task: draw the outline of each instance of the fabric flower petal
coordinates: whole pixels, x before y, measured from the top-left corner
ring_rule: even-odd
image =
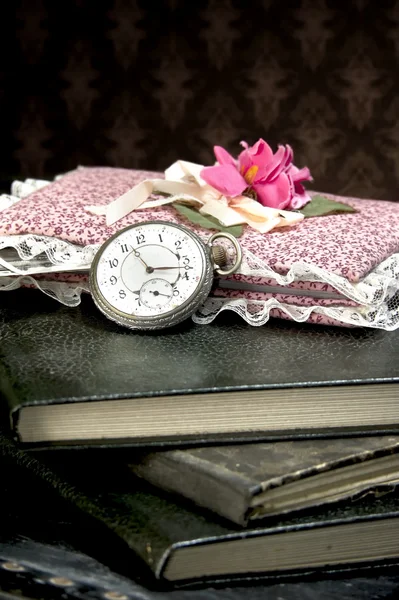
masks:
[[[284,146],[285,150],[285,156],[284,160],[285,166],[288,170],[289,169],[292,163],[294,155],[293,151],[290,145],[288,145],[288,144]]]
[[[287,172],[288,172],[294,182],[294,183],[304,181],[313,181],[313,179],[310,173],[310,171],[308,167],[304,167],[301,169],[299,169],[294,165],[292,163]]]
[[[236,162],[237,162],[223,147],[219,146],[214,146],[214,152],[217,162],[218,160],[219,165],[223,165],[230,164],[236,166]]]
[[[247,149],[247,153],[253,158],[253,164],[259,164],[259,160],[266,160],[270,158],[273,154],[272,150],[267,142],[261,138],[253,145],[253,146]]]
[[[273,181],[262,184],[255,183],[253,187],[257,195],[258,201],[264,206],[280,209],[288,208],[292,195],[292,185],[290,180],[286,173],[281,173],[278,178]]]
[[[282,171],[286,169],[287,152],[285,146],[279,146],[278,150],[272,157],[269,163],[265,164],[260,168],[257,174],[256,181],[258,183],[268,182],[272,181],[278,177]]]
[[[301,194],[296,193],[292,198],[288,208],[291,210],[299,210],[309,202],[311,201],[311,196],[304,190],[305,191]]]
[[[291,164],[290,168],[286,171],[288,176],[292,182],[293,186],[293,192],[289,208],[293,210],[297,210],[301,208],[307,204],[311,199],[305,188],[302,184],[303,181],[314,181],[307,166],[299,170],[295,165]]]
[[[254,165],[258,166],[260,169],[264,165],[270,162],[273,157],[273,152],[269,145],[262,138],[251,147],[247,148],[241,152],[238,158],[238,166],[241,173],[244,174],[248,169]]]
[[[223,165],[219,165],[211,167],[205,167],[201,172],[201,178],[208,184],[226,196],[236,196],[241,195],[243,191],[247,188],[247,184],[245,180],[234,165],[228,164]]]

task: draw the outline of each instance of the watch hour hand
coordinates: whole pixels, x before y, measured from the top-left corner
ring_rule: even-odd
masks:
[[[135,255],[146,268],[146,272],[148,273],[152,273],[154,270],[154,268],[148,265],[143,259],[140,254],[137,250],[133,250],[134,255]]]

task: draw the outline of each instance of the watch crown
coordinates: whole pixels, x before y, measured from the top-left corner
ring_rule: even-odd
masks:
[[[219,245],[214,245],[216,246],[212,246],[212,255],[216,268],[225,266],[227,262],[226,250],[221,246]]]

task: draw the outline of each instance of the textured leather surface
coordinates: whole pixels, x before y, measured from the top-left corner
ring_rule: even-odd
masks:
[[[147,578],[142,568],[127,558],[126,549],[97,536],[61,498],[59,494],[53,493],[43,477],[37,477],[37,461],[19,450],[3,436],[1,445],[2,497],[2,509],[0,513],[0,588],[3,592],[21,600],[21,596],[34,599],[126,600],[297,600],[342,600],[370,598],[389,599],[396,597],[399,590],[399,579],[396,566],[353,572],[341,572],[319,575],[302,574],[300,578],[267,581],[237,582],[175,590],[155,584]]]
[[[0,539],[0,589],[0,598],[6,600],[27,598],[49,600],[67,600],[71,599],[88,600],[330,600],[361,600],[366,599],[393,600],[399,591],[399,577],[395,575],[393,568],[370,572],[366,570],[352,577],[343,571],[339,577],[328,576],[324,579],[315,580],[307,577],[302,581],[285,581],[270,583],[258,581],[251,584],[242,581],[236,585],[223,585],[187,590],[151,589],[108,568],[103,564],[82,553],[74,551],[61,543],[47,544],[31,538],[17,536]]]
[[[336,384],[352,382],[399,381],[399,332],[324,327],[275,321],[259,328],[246,325],[233,315],[221,316],[214,324],[200,326],[189,322],[160,333],[136,333],[125,330],[106,320],[94,307],[88,296],[78,308],[67,308],[33,290],[18,290],[1,294],[0,303],[0,347],[1,390],[11,405],[27,402],[32,403],[127,397],[167,393],[219,391],[293,385],[311,385],[318,382]]]
[[[14,595],[38,599],[66,600],[70,598],[112,600],[243,600],[299,600],[303,598],[307,600],[338,600],[372,598],[394,598],[399,589],[399,579],[396,566],[353,572],[326,573],[317,577],[313,574],[303,574],[300,578],[263,581],[224,583],[177,590],[147,581],[138,568],[126,560],[125,552],[113,549],[113,559],[94,552],[93,545],[104,550],[104,546],[95,538],[91,549],[87,550],[87,530],[80,526],[80,539],[74,538],[73,528],[77,524],[64,507],[61,512],[54,499],[47,495],[37,496],[38,504],[31,500],[27,506],[23,491],[29,480],[25,477],[14,483],[8,491],[0,520],[0,589]],[[20,510],[25,503],[25,511]]]
[[[134,473],[160,488],[183,496],[238,524],[247,525],[251,510],[251,501],[261,492],[286,486],[293,482],[335,469],[335,490],[339,474],[346,467],[352,468],[355,464],[399,452],[399,437],[391,436],[364,437],[302,440],[249,444],[223,445],[154,452],[138,456],[130,466]],[[375,487],[376,477],[374,472],[366,482],[356,484],[354,480],[351,489],[346,489],[342,497],[352,497]],[[306,498],[306,492],[297,493],[298,504]],[[399,469],[399,455],[395,465],[392,469]],[[313,499],[313,506],[324,501]],[[278,503],[274,510],[278,511]]]
[[[128,561],[136,562],[136,555],[140,558],[143,565],[140,572],[144,573],[147,564],[148,578],[153,579],[150,570],[161,580],[166,559],[173,554],[177,547],[194,545],[216,537],[221,543],[228,535],[241,540],[252,534],[266,535],[281,528],[300,529],[304,527],[327,526],[331,524],[346,523],[361,519],[373,519],[385,516],[399,516],[398,496],[393,492],[383,497],[339,505],[316,511],[304,512],[291,518],[286,516],[266,521],[256,528],[243,529],[206,511],[198,509],[193,511],[191,506],[183,501],[177,502],[129,474],[127,465],[114,459],[112,454],[98,453],[88,457],[82,454],[71,453],[60,462],[58,453],[45,454],[39,462],[31,456],[28,468],[37,486],[53,495],[55,493],[75,507],[82,517],[82,528],[87,526],[93,529],[93,535],[104,536],[109,548],[121,546]]]

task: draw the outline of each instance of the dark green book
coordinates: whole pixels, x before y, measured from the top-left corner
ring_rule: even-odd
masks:
[[[131,475],[127,467],[115,459],[114,453],[95,452],[90,458],[86,454],[66,453],[60,462],[61,453],[45,454],[45,462],[16,448],[12,441],[0,439],[2,478],[2,499],[0,547],[0,561],[10,561],[10,569],[22,565],[23,573],[15,572],[20,578],[28,575],[43,584],[51,577],[66,580],[64,593],[71,593],[76,589],[68,586],[68,580],[76,583],[80,576],[78,571],[85,568],[84,587],[104,588],[103,592],[119,589],[109,579],[106,567],[93,570],[93,558],[115,571],[154,589],[176,586],[211,586],[214,582],[256,579],[279,580],[346,576],[365,574],[371,577],[396,567],[399,554],[399,496],[392,492],[369,498],[337,506],[333,509],[305,512],[294,519],[271,518],[261,527],[244,530],[201,510],[193,511],[185,503],[173,501],[168,495],[160,493]],[[234,598],[248,597],[249,591],[235,589]],[[126,585],[121,591],[129,596]]]
[[[114,598],[157,598],[212,600],[230,598],[235,600],[267,598],[280,599],[282,593],[289,598],[342,598],[393,597],[398,585],[397,561],[386,547],[386,559],[336,565],[332,568],[291,571],[287,570],[266,573],[263,583],[258,580],[263,573],[257,573],[252,582],[250,573],[225,576],[225,585],[215,585],[213,577],[207,581],[169,581],[157,579],[143,560],[119,535],[128,536],[130,518],[128,513],[123,532],[114,533],[117,523],[103,523],[92,515],[83,494],[62,479],[57,478],[52,470],[8,443],[6,448],[0,441],[2,480],[2,510],[0,516],[0,589],[27,598]],[[391,496],[380,497],[375,508],[380,519],[390,519],[388,501],[395,512],[396,506]],[[147,523],[142,545],[162,533],[161,514],[154,519],[154,527]],[[237,529],[230,528],[234,541],[238,540]],[[358,509],[361,520],[364,509],[364,505]],[[178,588],[187,585],[191,587],[185,592]],[[114,494],[119,494],[118,486],[113,486]],[[356,515],[356,504],[352,509],[352,516]],[[223,542],[220,547],[222,555],[225,547]],[[145,492],[148,500],[149,487]],[[247,568],[251,564],[248,556]],[[77,510],[76,503],[82,507]]]
[[[133,472],[157,487],[184,497],[240,525],[244,525],[263,518],[330,503],[347,498],[355,498],[360,494],[371,493],[381,485],[392,486],[399,484],[399,437],[391,436],[364,437],[280,441],[251,444],[224,445],[159,451],[134,456],[129,464]]]
[[[399,428],[399,331],[393,332],[329,327],[274,321],[263,327],[251,327],[234,315],[222,316],[213,324],[199,326],[189,322],[170,330],[157,333],[137,333],[121,328],[104,318],[95,308],[90,297],[84,298],[81,306],[68,308],[32,289],[2,293],[0,308],[0,396],[6,417],[19,441],[34,447],[127,444],[170,444],[250,441],[286,437],[296,438],[305,436],[395,433]]]
[[[87,521],[89,534],[94,539],[101,540],[100,531],[106,531],[125,544],[127,561],[130,552],[132,564],[137,564],[137,556],[156,579],[178,584],[231,579],[296,574],[391,563],[399,558],[399,496],[393,491],[379,496],[304,513],[293,518],[276,518],[268,520],[260,527],[243,529],[200,509],[194,510],[184,502],[178,502],[133,476],[126,465],[103,453],[86,456],[71,453],[60,462],[60,453],[44,454],[47,472],[43,471],[43,460],[31,464],[32,469],[39,465],[38,475],[63,498],[73,504],[82,514],[82,533]]]

